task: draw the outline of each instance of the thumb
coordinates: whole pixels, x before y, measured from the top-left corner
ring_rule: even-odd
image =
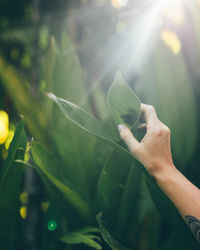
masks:
[[[140,145],[140,144],[134,136],[130,130],[130,129],[125,126],[126,125],[121,124],[119,125],[118,126],[118,130],[121,138],[125,143],[129,149],[132,154],[135,155],[136,155],[136,153]]]

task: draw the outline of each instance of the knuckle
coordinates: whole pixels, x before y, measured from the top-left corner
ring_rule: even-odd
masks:
[[[134,146],[130,148],[130,153],[135,156],[139,154],[139,148],[135,146]]]
[[[170,130],[166,125],[164,128],[164,132],[167,134],[170,134]]]
[[[156,128],[154,132],[154,133],[156,136],[160,136],[164,133],[163,132],[162,128]]]
[[[170,130],[165,124],[161,123],[161,126],[164,134],[170,134]]]
[[[155,127],[154,130],[154,134],[157,136],[169,135],[170,133],[170,129],[165,125],[161,123]]]

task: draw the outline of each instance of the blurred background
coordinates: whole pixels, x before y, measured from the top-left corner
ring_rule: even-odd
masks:
[[[104,205],[104,200],[96,197],[101,187],[96,184],[101,176],[102,169],[111,149],[101,141],[87,135],[74,125],[68,124],[51,102],[44,97],[44,92],[53,92],[58,96],[78,104],[109,126],[109,115],[106,105],[106,95],[117,71],[120,70],[128,84],[140,98],[142,102],[154,105],[160,119],[171,128],[172,152],[176,166],[182,172],[196,185],[200,188],[200,131],[199,127],[200,117],[200,0],[59,0],[55,1],[49,0],[0,0],[0,160],[1,166],[5,165],[18,121],[24,117],[27,137],[23,159],[26,163],[18,182],[12,173],[8,183],[12,186],[10,193],[1,192],[2,198],[0,219],[2,224],[8,223],[10,216],[14,216],[16,221],[12,223],[12,235],[10,228],[0,232],[1,237],[5,242],[4,249],[35,249],[91,249],[91,245],[81,243],[70,243],[69,239],[64,243],[58,240],[61,236],[85,226],[96,226],[95,215],[88,219],[79,218],[79,213],[74,212],[69,200],[65,202],[56,185],[43,181],[43,175],[35,171],[33,166],[37,160],[32,159],[30,148],[33,140],[39,141],[49,152],[53,153],[67,172],[63,172],[67,177],[61,180],[54,174],[62,183],[68,183],[91,205],[93,213],[102,212],[113,237],[129,249],[148,250],[199,249],[196,243],[181,221],[178,230],[174,225],[178,215],[168,208],[160,191],[151,182],[149,188],[143,173],[131,172],[118,162],[120,168],[126,172],[126,185],[133,174],[133,187],[124,206],[120,206],[123,199],[108,208]],[[5,216],[6,206],[12,208],[11,202],[7,205],[2,203],[7,199],[14,199],[15,209]],[[116,220],[121,212],[126,215],[124,221]],[[110,249],[106,244],[102,243],[103,249]],[[160,198],[160,202],[153,199],[156,195]],[[110,216],[115,209],[118,215]],[[119,192],[113,189],[109,194]],[[124,249],[119,247],[111,249]]]

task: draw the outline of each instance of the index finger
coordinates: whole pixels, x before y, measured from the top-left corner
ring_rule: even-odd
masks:
[[[147,105],[142,103],[141,106],[141,111],[144,116],[146,124],[147,124],[147,130],[152,127],[156,125],[158,122],[159,121],[154,107],[150,105]]]

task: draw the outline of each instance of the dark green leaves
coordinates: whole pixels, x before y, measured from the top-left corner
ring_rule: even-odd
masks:
[[[108,93],[108,97],[107,99],[109,108],[113,117],[115,121],[116,125],[123,123],[129,127],[131,129],[139,118],[140,112],[140,100],[130,88],[125,81],[122,76],[120,72],[118,72],[112,85]]]
[[[0,234],[1,248],[5,250],[13,249],[13,241],[16,237],[15,226],[16,219],[19,211],[19,199],[21,184],[21,180],[23,172],[23,168],[22,168],[20,163],[16,163],[15,159],[23,160],[24,155],[26,146],[26,137],[24,129],[24,125],[23,121],[20,121],[16,128],[15,134],[10,146],[7,159],[4,163],[0,179]]]

